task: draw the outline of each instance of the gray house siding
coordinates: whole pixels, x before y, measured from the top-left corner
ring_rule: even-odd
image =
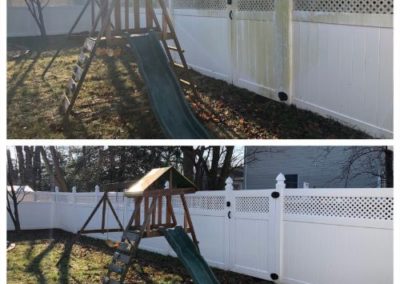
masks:
[[[310,188],[334,188],[345,187],[345,180],[339,178],[342,172],[343,164],[349,159],[346,155],[345,147],[333,147],[327,154],[326,147],[246,147],[245,152],[246,158],[257,149],[257,153],[255,154],[256,160],[245,164],[245,189],[265,189],[274,188],[276,183],[275,178],[280,173],[287,175],[294,174],[298,174],[298,187],[302,189],[304,181],[309,183]],[[371,175],[361,175],[348,182],[347,187],[361,188],[364,187],[377,187],[378,183],[378,178]],[[376,171],[379,171],[377,164]]]

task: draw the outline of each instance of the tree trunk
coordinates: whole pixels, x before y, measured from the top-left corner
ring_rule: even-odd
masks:
[[[225,186],[225,182],[231,172],[232,168],[232,159],[234,147],[232,146],[227,146],[226,149],[226,154],[224,160],[223,166],[222,166],[220,174],[218,180],[216,188],[216,190],[223,190]]]
[[[19,178],[19,182],[22,186],[23,185],[26,183],[25,178],[25,161],[22,146],[17,146],[14,148],[16,148],[18,164]]]
[[[42,171],[40,155],[40,149],[39,147],[35,147],[33,161],[33,171],[35,187],[35,190],[40,190],[41,188],[41,177],[42,179],[41,171]]]
[[[221,147],[219,146],[216,146],[212,147],[212,154],[211,167],[207,174],[207,179],[208,189],[211,190],[216,190],[217,188],[217,180],[219,168],[219,163],[221,155]]]
[[[45,150],[44,147],[40,146],[39,148],[47,171],[49,175],[50,185],[51,190],[53,191],[56,184],[54,171],[53,170],[50,164]]]
[[[25,180],[27,185],[28,185],[33,189],[35,189],[35,185],[33,173],[33,147],[25,146],[24,145],[25,159]]]
[[[194,170],[195,156],[195,152],[193,148],[194,147],[188,146],[183,146],[185,147],[181,147],[181,149],[183,153],[183,171],[185,176],[192,180],[194,179]]]
[[[54,146],[50,146],[50,150],[52,155],[54,168],[55,178],[56,182],[57,182],[61,192],[69,192],[68,187],[66,183],[62,169],[61,169],[59,160],[60,158],[59,154],[55,148]]]
[[[395,187],[394,186],[393,177],[393,151],[392,151],[386,147],[385,150],[385,169],[386,183],[386,187],[391,188]]]
[[[13,182],[12,181],[12,177],[10,171],[12,167],[11,168],[12,165],[10,155],[8,155],[8,171],[7,175],[8,181],[10,187],[10,191],[7,190],[7,210],[14,225],[15,229],[18,233],[21,229],[18,207],[18,201]],[[11,198],[12,204],[11,206],[10,202],[10,198]]]

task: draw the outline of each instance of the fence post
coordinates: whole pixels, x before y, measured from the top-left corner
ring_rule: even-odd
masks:
[[[72,188],[72,203],[75,204],[76,204],[76,192],[77,188],[78,187],[74,186]]]
[[[284,191],[286,187],[285,182],[285,178],[284,174],[280,173],[276,178],[276,186],[274,194],[275,194],[276,206],[275,213],[275,254],[275,270],[271,275],[271,279],[276,280],[282,280],[283,278],[283,218],[284,195]]]
[[[293,0],[282,0],[278,1],[275,1],[275,40],[276,43],[275,50],[276,63],[276,68],[277,82],[278,86],[277,87],[281,100],[286,101],[290,104],[293,100],[292,81],[292,60],[291,62],[292,54],[292,14]],[[287,98],[284,97],[286,93]]]
[[[95,186],[95,192],[96,200],[95,204],[96,203],[100,200],[100,186],[98,185]]]
[[[59,190],[58,186],[55,186],[54,201],[55,202],[59,201],[58,200],[57,196],[59,192]]]
[[[225,213],[224,232],[225,245],[224,252],[224,261],[225,269],[230,269],[232,265],[231,264],[230,245],[229,238],[230,240],[231,230],[230,222],[232,214],[234,216],[234,203],[233,179],[230,177],[228,177],[225,182],[225,193],[224,191],[225,199],[225,208],[224,215]]]

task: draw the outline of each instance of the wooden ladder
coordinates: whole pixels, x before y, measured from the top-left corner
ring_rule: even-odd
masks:
[[[121,241],[118,246],[108,267],[108,271],[106,276],[102,278],[102,284],[115,284],[124,283],[124,281],[131,265],[136,257],[138,248],[141,240],[143,237],[147,228],[149,227],[153,212],[156,208],[157,200],[159,198],[153,198],[151,204],[145,212],[144,219],[142,224],[138,230],[137,226],[132,227],[133,222],[139,218],[140,220],[140,211],[141,209],[140,204],[143,198],[138,198],[135,203],[135,209],[122,236]]]
[[[196,87],[194,84],[190,74],[190,69],[185,58],[184,53],[185,52],[182,48],[179,41],[167,7],[166,8],[165,0],[158,0],[158,2],[162,11],[162,25],[160,25],[156,16],[154,9],[153,10],[153,18],[155,22],[157,29],[161,30],[161,34],[160,39],[169,61],[173,68],[177,67],[183,69],[185,75],[186,73],[186,78],[182,78],[177,76],[181,84],[188,86],[192,89],[193,94],[197,95]],[[173,55],[172,57],[172,52],[176,52],[179,56],[179,62],[175,61]]]
[[[78,96],[92,61],[95,55],[98,44],[103,36],[106,32],[109,25],[111,21],[111,15],[116,2],[116,0],[112,0],[110,8],[105,0],[103,3],[98,14],[95,19],[94,24],[90,32],[88,37],[86,39],[82,48],[76,64],[73,69],[73,72],[62,98],[63,102],[62,104],[64,112],[67,118],[71,112],[76,100]],[[94,37],[98,25],[101,19],[103,20],[101,29],[100,30],[96,37]]]

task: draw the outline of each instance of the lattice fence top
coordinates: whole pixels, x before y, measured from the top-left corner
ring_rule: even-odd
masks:
[[[190,210],[191,209],[199,209],[208,210],[219,211],[224,210],[225,206],[225,196],[221,195],[222,196],[191,196],[187,195],[186,198],[187,204]],[[176,208],[182,208],[182,203],[179,197],[175,196],[172,199],[173,207]]]
[[[173,5],[174,9],[192,9],[211,10],[225,10],[227,6],[227,1],[225,0],[174,0]]]
[[[295,0],[294,5],[294,9],[297,11],[325,12],[337,12],[350,13],[373,14],[393,14],[393,0]]]
[[[241,11],[274,11],[275,7],[275,0],[238,0],[238,10]]]
[[[285,214],[304,215],[314,216],[333,217],[350,218],[376,220],[393,220],[393,197],[351,197],[347,196],[343,197],[337,196],[286,196],[284,202],[284,210]]]
[[[269,197],[265,196],[261,197],[236,197],[235,201],[236,205],[235,208],[237,212],[246,213],[268,213],[270,209],[269,204]]]

